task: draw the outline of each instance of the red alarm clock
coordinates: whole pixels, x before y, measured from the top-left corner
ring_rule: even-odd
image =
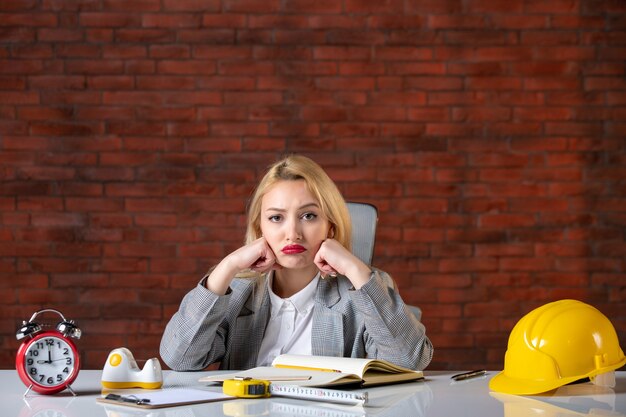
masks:
[[[67,388],[75,395],[70,386],[78,375],[80,368],[80,358],[78,350],[71,338],[78,339],[81,335],[81,331],[71,320],[67,320],[59,311],[52,309],[43,309],[33,314],[28,322],[24,321],[22,326],[15,335],[18,340],[24,339],[17,352],[16,359],[16,369],[21,380],[28,387],[25,396],[31,389],[41,394],[55,394]],[[55,312],[61,317],[62,321],[58,323],[55,330],[42,331],[42,326],[34,321],[37,315],[46,312]]]

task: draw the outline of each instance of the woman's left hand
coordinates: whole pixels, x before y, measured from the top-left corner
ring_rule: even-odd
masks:
[[[314,262],[324,278],[328,275],[333,276],[340,274],[346,276],[352,283],[357,290],[370,279],[371,269],[337,241],[333,239],[326,239],[321,245],[314,259]]]

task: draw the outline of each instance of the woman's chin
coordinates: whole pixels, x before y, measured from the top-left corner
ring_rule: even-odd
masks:
[[[301,259],[295,259],[291,257],[285,259],[279,259],[277,263],[284,269],[301,269],[309,267],[315,264],[311,261],[300,258]]]

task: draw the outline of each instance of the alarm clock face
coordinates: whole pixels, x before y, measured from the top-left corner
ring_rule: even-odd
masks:
[[[18,351],[17,362],[17,370],[20,377],[26,385],[32,385],[34,390],[40,393],[49,394],[60,392],[73,382],[79,372],[79,358],[77,350],[73,343],[55,332],[47,332],[38,335],[22,345]]]

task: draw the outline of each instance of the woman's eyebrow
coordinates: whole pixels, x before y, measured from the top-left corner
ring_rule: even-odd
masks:
[[[305,208],[313,207],[317,208],[320,206],[316,203],[308,203],[299,207],[298,210],[307,209]],[[266,209],[265,210],[265,211],[269,211],[286,212],[287,210],[282,208],[278,208],[270,207]]]

